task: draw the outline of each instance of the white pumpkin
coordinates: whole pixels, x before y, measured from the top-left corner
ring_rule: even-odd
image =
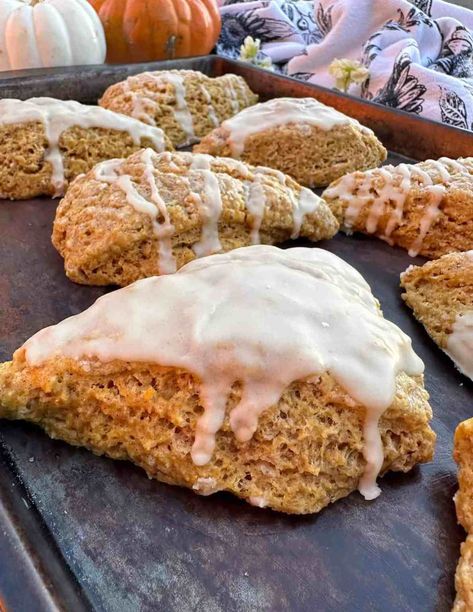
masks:
[[[106,45],[103,27],[98,16],[87,0],[0,0],[0,71],[31,68],[103,63],[106,55]]]

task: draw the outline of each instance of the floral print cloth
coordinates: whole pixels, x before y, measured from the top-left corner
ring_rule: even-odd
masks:
[[[260,0],[252,2],[237,2],[226,0],[221,8],[222,30],[217,49],[220,54],[232,57],[238,57],[240,47],[247,35],[260,40],[262,52],[281,65],[284,72],[291,76],[331,88],[335,85],[334,77],[329,73],[329,66],[336,57],[361,61],[369,71],[369,78],[361,85],[352,85],[348,93],[395,108],[410,112],[460,128],[473,130],[473,11],[439,0]]]

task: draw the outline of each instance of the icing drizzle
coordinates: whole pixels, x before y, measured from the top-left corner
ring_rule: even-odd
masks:
[[[352,231],[361,212],[368,206],[368,212],[365,227],[367,233],[376,233],[380,219],[384,214],[389,214],[384,232],[380,237],[392,245],[391,234],[403,223],[405,203],[412,188],[422,189],[425,196],[425,209],[419,223],[418,234],[408,251],[410,256],[415,256],[421,251],[424,239],[441,213],[440,206],[447,189],[446,185],[457,175],[473,173],[473,158],[454,160],[443,157],[436,161],[430,160],[414,165],[402,163],[397,166],[386,166],[363,172],[358,172],[346,175],[325,190],[324,197],[328,199],[338,198],[347,205],[344,211],[344,230]]]
[[[312,125],[327,131],[338,125],[354,124],[364,131],[371,131],[355,120],[327,106],[312,98],[276,98],[266,102],[257,104],[244,109],[233,117],[224,121],[221,126],[229,132],[229,143],[233,156],[240,157],[244,150],[246,139],[253,134],[286,124],[291,123],[303,125]]]
[[[201,83],[200,88],[205,99],[206,100],[209,117],[215,128],[221,124],[216,114],[215,109],[212,103],[212,98],[205,86]]]
[[[205,154],[177,153],[165,152],[159,155],[151,149],[145,149],[139,155],[139,160],[143,168],[144,185],[147,191],[140,190],[134,179],[122,171],[122,167],[126,160],[115,159],[100,163],[94,169],[95,180],[116,186],[122,190],[128,203],[137,211],[147,215],[151,218],[155,235],[157,239],[159,256],[158,267],[160,275],[176,272],[176,262],[172,252],[172,238],[175,232],[166,204],[160,193],[156,175],[163,171],[155,169],[154,161],[166,160],[171,171],[180,171],[173,159],[184,161],[189,166],[187,178],[179,173],[180,178],[188,181],[189,191],[197,204],[202,226],[200,239],[192,248],[197,258],[221,251],[218,226],[223,207],[221,190],[218,178],[218,172],[212,170],[212,163],[219,160]],[[232,165],[243,175],[247,193],[246,206],[251,216],[251,244],[260,244],[260,230],[266,208],[266,195],[262,176],[274,176],[285,186],[287,177],[281,172],[263,167],[251,168],[238,161],[224,159],[227,165]],[[298,238],[305,216],[315,212],[321,203],[321,199],[308,189],[302,187],[298,198],[291,188],[287,187],[288,193],[292,200],[294,225],[291,237]]]
[[[25,356],[29,365],[36,366],[57,355],[80,360],[146,362],[188,370],[200,380],[200,399],[205,412],[198,418],[191,455],[194,463],[202,467],[211,460],[216,442],[216,436],[225,418],[227,401],[233,384],[238,381],[242,384],[241,400],[229,413],[230,426],[239,443],[249,442],[256,431],[260,414],[278,401],[286,388],[294,381],[305,380],[310,384],[311,378],[328,371],[348,394],[366,407],[364,430],[366,468],[358,487],[368,500],[379,495],[376,479],[384,460],[378,420],[394,400],[397,374],[420,375],[424,365],[413,351],[410,339],[392,323],[384,319],[367,284],[358,272],[338,257],[324,250],[300,248],[284,250],[266,246],[253,246],[191,262],[172,275],[148,278],[100,298],[86,311],[39,332],[24,344]]]
[[[161,129],[144,124],[134,119],[97,106],[87,106],[74,101],[65,101],[44,97],[23,101],[15,99],[6,99],[0,100],[0,124],[18,124],[30,122],[39,122],[43,124],[48,146],[44,159],[51,164],[52,170],[51,182],[54,188],[54,198],[63,195],[66,182],[64,171],[64,162],[59,146],[60,137],[64,131],[75,126],[86,128],[103,128],[127,132],[135,144],[139,145],[144,138],[149,139],[157,151],[163,151],[165,147],[164,135]]]
[[[157,84],[168,83],[174,87],[175,97],[175,104],[172,108],[175,119],[185,135],[185,140],[178,146],[186,146],[200,141],[194,132],[193,117],[186,100],[186,83],[185,79],[187,75],[196,75],[201,78],[205,76],[200,73],[187,70],[182,71],[177,70],[173,71],[165,71],[145,72],[138,75],[131,76],[121,83],[124,93],[131,98],[131,116],[152,125],[157,125],[155,117],[160,105],[156,100],[154,92],[140,86],[144,83],[149,82]],[[240,109],[240,103],[232,83],[237,84],[241,91],[245,105],[250,102],[249,97],[239,76],[229,74],[215,80],[221,79],[225,84],[225,89],[229,94],[233,112],[237,113]],[[199,86],[207,106],[208,115],[214,127],[218,127],[220,122],[212,102],[212,98],[204,83],[210,79],[206,78]],[[138,85],[138,89],[133,88]]]
[[[455,363],[460,371],[466,376],[473,380],[473,310],[469,310],[458,314],[453,325],[452,332],[447,339],[446,352]]]
[[[132,106],[130,115],[135,118],[148,124],[156,126],[157,124],[155,117],[156,112],[159,108],[159,104],[156,99],[153,91],[148,91],[140,87],[138,90],[133,89],[134,84],[139,86],[143,83],[154,83],[159,86],[163,83],[169,83],[174,87],[175,103],[172,107],[172,111],[177,122],[185,135],[185,139],[179,146],[186,146],[198,142],[194,132],[193,121],[192,115],[188,106],[186,99],[185,76],[188,71],[157,71],[155,72],[146,72],[129,77],[121,83],[124,93],[130,97]]]
[[[198,141],[195,134],[193,124],[193,118],[186,100],[186,91],[184,78],[177,72],[167,72],[163,73],[153,73],[154,75],[158,74],[163,79],[174,86],[176,100],[176,104],[173,110],[175,119],[178,123],[185,134],[185,140],[180,146],[184,146],[192,144]]]
[[[222,249],[219,239],[218,224],[222,209],[222,199],[218,179],[211,169],[211,162],[212,158],[207,155],[200,154],[193,156],[190,168],[201,176],[204,186],[202,196],[198,193],[193,193],[198,203],[200,216],[202,223],[202,231],[200,240],[192,246],[193,250],[197,257],[201,257],[207,255],[218,252]]]

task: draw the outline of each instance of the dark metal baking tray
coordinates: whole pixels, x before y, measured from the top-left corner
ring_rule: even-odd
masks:
[[[472,415],[472,384],[455,370],[448,358],[439,351],[400,300],[399,273],[412,263],[423,262],[372,237],[341,235],[320,245],[349,261],[364,275],[381,301],[385,315],[413,337],[414,347],[426,363],[426,381],[435,415],[433,426],[438,435],[435,461],[405,474],[389,474],[381,480],[382,497],[368,503],[355,493],[311,517],[288,516],[254,508],[223,493],[202,499],[191,492],[147,479],[142,471],[128,463],[108,460],[50,439],[36,427],[21,423],[0,422],[0,596],[9,611],[90,610],[117,612],[162,610],[167,612],[332,611],[442,611],[451,608],[454,571],[464,533],[457,525],[452,498],[456,488],[456,470],[451,456],[453,431],[458,422]],[[81,68],[11,74],[0,82],[0,95],[24,98],[40,94],[94,102],[109,84],[146,68],[175,67],[197,69],[214,76],[231,71],[244,75],[253,89],[265,98],[278,95],[315,96],[372,126],[391,149],[418,159],[443,155],[459,156],[473,150],[473,135],[309,85],[215,57],[156,64]],[[40,199],[22,202],[0,202],[0,361],[6,360],[33,332],[88,307],[105,290],[75,285],[65,278],[61,259],[49,242],[56,201]],[[397,164],[402,158],[392,153],[390,161]]]

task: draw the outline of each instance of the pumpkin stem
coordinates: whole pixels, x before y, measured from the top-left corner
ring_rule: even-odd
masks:
[[[167,59],[174,59],[176,56],[176,50],[177,36],[175,35],[171,35],[167,40],[165,48],[166,55]]]

